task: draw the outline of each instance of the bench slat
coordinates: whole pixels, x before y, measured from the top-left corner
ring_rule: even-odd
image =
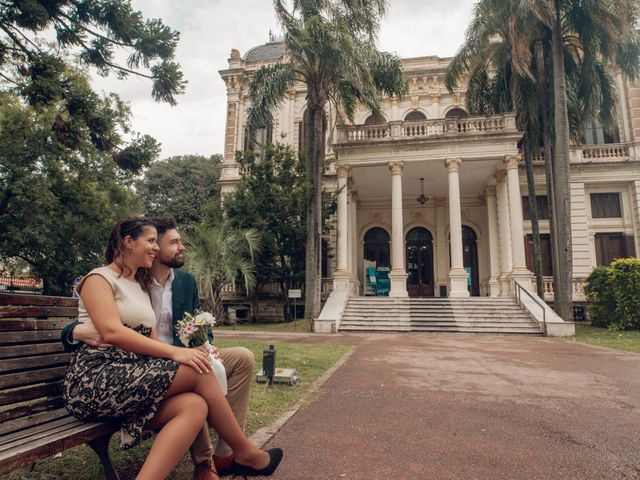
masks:
[[[20,388],[0,391],[0,406],[10,405],[11,404],[31,400],[42,397],[49,397],[61,395],[63,382],[60,380],[52,382],[39,384]]]
[[[72,317],[77,316],[78,309],[75,307],[41,306],[0,306],[0,318],[43,317]]]
[[[84,423],[79,421],[61,432],[53,432],[49,435],[13,448],[6,450],[0,454],[0,473],[4,473],[34,462],[39,459],[51,456],[107,433],[112,433],[116,427],[106,423]]]
[[[11,358],[20,357],[24,355],[25,351],[32,355],[56,353],[63,352],[63,345],[59,342],[50,342],[50,343],[14,345],[4,346],[0,346],[0,360]]]
[[[70,354],[64,353],[56,353],[58,354],[48,355],[32,356],[12,359],[3,361],[0,365],[0,374],[8,372],[15,372],[40,368],[52,367],[62,365],[68,365],[70,358]]]
[[[58,409],[47,412],[38,413],[13,422],[8,422],[4,424],[0,424],[0,438],[7,434],[20,431],[28,428],[33,425],[37,425],[47,423],[69,415],[69,412],[64,408],[58,408]]]
[[[6,447],[13,442],[17,442],[23,439],[28,438],[32,435],[35,434],[51,430],[58,427],[58,426],[71,424],[80,421],[67,413],[68,415],[46,423],[36,425],[32,427],[5,435],[0,437],[0,452],[11,447]]]
[[[0,343],[7,344],[50,341],[60,341],[61,330],[43,330],[41,331],[9,332],[4,332],[0,337]]]
[[[0,305],[27,305],[31,306],[35,305],[42,306],[58,306],[73,307],[78,305],[78,300],[73,298],[67,297],[48,296],[36,295],[12,294],[2,293],[0,296]]]
[[[39,399],[35,401],[26,403],[1,411],[0,412],[0,422],[8,422],[33,415],[45,411],[49,411],[53,409],[59,408],[64,406],[64,401],[62,396],[56,396],[54,397]]]
[[[0,331],[4,332],[15,331],[49,330],[60,330],[74,320],[65,317],[64,318],[48,319],[32,319],[8,320],[6,319],[0,320]]]
[[[58,367],[38,370],[31,372],[27,375],[23,373],[17,373],[4,375],[0,375],[0,388],[16,387],[53,380],[60,379],[64,377],[66,370],[66,366]]]

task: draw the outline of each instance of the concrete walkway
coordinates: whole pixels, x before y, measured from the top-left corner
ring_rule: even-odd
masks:
[[[285,341],[316,341],[357,344],[357,349],[320,390],[317,400],[298,411],[266,445],[283,447],[286,456],[274,479],[523,479],[640,479],[640,355],[582,345],[558,339],[454,334],[377,334],[373,335],[295,336],[276,337]]]

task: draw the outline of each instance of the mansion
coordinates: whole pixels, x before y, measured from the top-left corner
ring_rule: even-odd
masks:
[[[353,124],[343,124],[335,111],[328,111],[326,188],[337,192],[338,210],[331,235],[326,240],[327,252],[323,269],[323,296],[328,297],[318,323],[320,331],[336,331],[348,298],[376,295],[375,275],[388,283],[388,298],[420,298],[513,297],[524,292],[529,299],[553,302],[552,271],[544,164],[542,156],[534,159],[536,197],[540,221],[545,292],[535,292],[527,181],[519,145],[523,133],[516,128],[515,114],[471,118],[465,110],[465,88],[450,93],[444,86],[444,74],[451,59],[428,56],[402,60],[409,87],[406,97],[384,99],[380,116],[363,109],[357,110]],[[640,191],[640,88],[618,75],[617,80],[619,100],[617,132],[605,132],[596,121],[585,130],[581,144],[571,146],[571,204],[573,251],[573,294],[576,304],[584,303],[583,284],[595,265],[605,265],[615,258],[634,255],[639,251]],[[234,153],[246,147],[245,129],[248,103],[248,85],[252,72],[264,65],[283,61],[285,49],[283,41],[272,41],[241,54],[236,49],[231,52],[228,69],[219,72],[227,87],[227,109],[224,160],[221,179],[222,193],[232,191],[241,174]],[[262,142],[280,142],[301,150],[304,137],[305,85],[296,83],[274,115],[273,128],[261,131]],[[556,316],[554,320],[563,332],[562,319]]]

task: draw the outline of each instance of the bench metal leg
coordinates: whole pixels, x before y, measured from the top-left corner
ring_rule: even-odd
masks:
[[[112,433],[110,433],[95,439],[87,442],[87,443],[99,457],[105,473],[107,480],[120,480],[117,472],[113,466],[109,454],[109,443]]]

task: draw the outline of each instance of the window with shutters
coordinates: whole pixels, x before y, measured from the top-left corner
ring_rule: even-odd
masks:
[[[616,192],[614,193],[590,193],[592,219],[593,218],[618,218],[622,217],[620,194]]]
[[[548,220],[549,216],[548,197],[545,195],[541,196],[536,196],[536,203],[538,219],[541,220]],[[522,201],[523,217],[524,220],[531,220],[529,206],[529,197],[522,197]]]

